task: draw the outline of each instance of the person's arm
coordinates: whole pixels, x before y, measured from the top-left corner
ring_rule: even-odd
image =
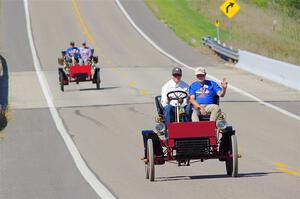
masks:
[[[167,85],[166,84],[164,85],[163,86],[161,90],[161,104],[164,106],[162,107],[166,106],[169,102],[167,98]]]
[[[88,58],[91,58],[92,54],[92,52],[91,48],[88,48]]]
[[[191,95],[190,98],[190,100],[189,100],[191,104],[192,104],[194,108],[199,110],[200,111],[202,115],[206,115],[207,113],[204,107],[203,107],[195,100],[195,96],[193,95]]]
[[[69,52],[70,54],[70,48],[68,48],[65,52],[65,56],[68,58],[70,58]]]
[[[205,107],[203,107],[197,102],[195,98],[196,94],[196,90],[194,89],[192,85],[189,88],[189,93],[190,97],[189,100],[191,104],[192,104],[194,108],[199,110],[201,113],[201,114],[205,115],[207,114],[204,108]]]
[[[222,83],[221,81],[221,85],[222,89],[221,90],[217,92],[217,95],[220,97],[224,97],[226,93],[228,82],[227,83],[226,78],[223,78]]]

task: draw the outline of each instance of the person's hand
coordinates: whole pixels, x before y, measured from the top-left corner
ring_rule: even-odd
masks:
[[[169,101],[173,100],[169,97],[167,97],[168,104],[169,103],[171,102]]]
[[[207,113],[205,109],[201,106],[199,108],[198,106],[199,112],[200,110],[201,115],[206,115]]]
[[[223,78],[222,83],[221,81],[221,86],[223,89],[227,89],[228,82],[227,82],[226,78]]]

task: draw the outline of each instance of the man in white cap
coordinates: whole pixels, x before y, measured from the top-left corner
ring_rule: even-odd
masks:
[[[182,72],[181,68],[175,66],[172,70],[172,77],[169,81],[164,84],[161,90],[161,103],[164,109],[164,116],[166,124],[170,123],[175,121],[175,114],[174,112],[175,108],[174,108],[177,102],[176,100],[172,100],[168,99],[167,94],[171,91],[185,91],[188,95],[189,86],[187,83],[181,80],[182,76]],[[184,99],[182,105],[185,110],[186,116],[187,117],[183,119],[186,121],[191,121],[191,115],[192,109],[191,105],[188,101],[189,96],[188,98]]]
[[[226,93],[227,87],[228,82],[227,84],[226,78],[223,78],[222,82],[220,83],[221,87],[215,82],[211,80],[206,80],[206,72],[204,68],[200,67],[199,67],[195,69],[195,74],[198,80],[191,84],[189,91],[190,97],[190,101],[193,105],[194,109],[192,116],[192,121],[199,121],[199,115],[205,115],[210,112],[210,121],[214,121],[216,120],[218,115],[221,111],[218,105],[217,103],[216,105],[215,98],[217,94],[220,97],[224,97]]]
[[[92,55],[91,48],[87,46],[85,40],[82,44],[82,46],[79,50],[80,54],[80,65],[87,64],[89,64],[90,59]]]

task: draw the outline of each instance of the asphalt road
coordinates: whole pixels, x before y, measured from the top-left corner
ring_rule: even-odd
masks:
[[[239,164],[240,174],[238,178],[230,178],[226,176],[224,163],[213,160],[193,164],[189,167],[177,167],[176,163],[156,167],[156,181],[151,183],[144,178],[144,165],[139,159],[143,152],[140,130],[153,128],[155,115],[154,96],[159,94],[162,84],[170,78],[171,68],[177,64],[162,55],[141,37],[131,26],[113,1],[37,1],[31,0],[29,4],[34,41],[40,61],[52,94],[52,99],[68,131],[85,161],[98,178],[119,198],[299,198],[300,144],[299,121],[260,104],[239,93],[229,90],[226,97],[222,99],[221,106],[228,116],[228,121],[236,128],[240,152],[243,156]],[[34,71],[27,39],[22,2],[3,0],[2,7],[1,27],[4,55],[8,64],[9,76],[9,102],[12,112],[9,124],[0,143],[1,156],[0,163],[0,198],[95,198],[96,195],[79,173],[52,121]],[[225,75],[230,83],[258,97],[299,115],[299,105],[300,93],[293,90],[236,69],[206,56],[205,58],[183,43],[148,11],[141,1],[122,1],[126,9],[140,27],[165,49],[184,62],[192,66],[205,65],[209,74],[221,78]],[[66,48],[71,39],[79,43],[85,39],[94,47],[101,60],[102,90],[96,90],[90,82],[68,85],[64,94],[59,90],[57,70],[57,59],[62,49]],[[192,70],[183,68],[184,80],[189,83],[195,80]],[[14,54],[22,49],[22,60]],[[80,14],[76,12],[75,5],[80,9]],[[17,32],[14,36],[11,31]]]

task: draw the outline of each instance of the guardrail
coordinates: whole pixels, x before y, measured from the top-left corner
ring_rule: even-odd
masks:
[[[208,35],[208,37],[202,37],[203,45],[207,46],[213,50],[223,58],[227,59],[231,59],[235,64],[237,62],[236,67],[257,75],[261,76],[268,79],[281,84],[300,91],[300,67],[298,66],[283,62],[259,55],[245,51],[240,50],[236,50],[231,47],[226,46],[226,44],[220,42],[216,38],[212,39]]]
[[[239,51],[235,49],[234,50],[232,46],[227,46],[224,42],[223,44],[215,38],[214,39],[210,39],[212,38],[208,36],[207,37],[203,37],[202,40],[203,45],[210,47],[213,50],[223,58],[232,60],[235,63],[239,61]]]

